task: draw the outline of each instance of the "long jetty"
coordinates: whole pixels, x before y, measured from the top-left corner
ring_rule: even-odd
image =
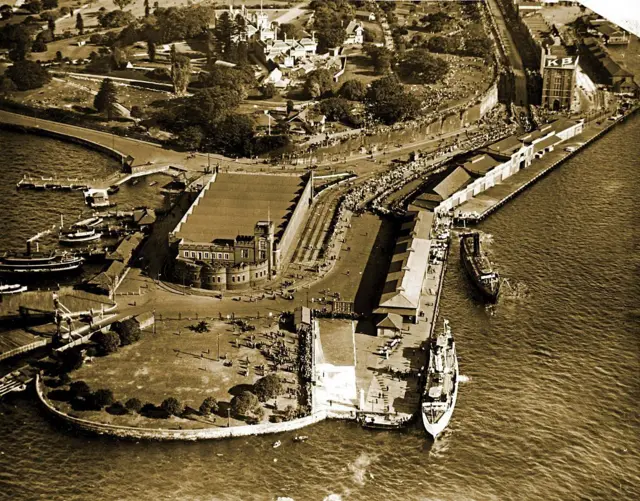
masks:
[[[560,144],[565,147],[547,153],[544,157],[534,160],[530,165],[492,187],[468,200],[455,209],[456,220],[465,224],[476,224],[483,220],[502,206],[562,164],[567,160],[580,152],[609,131],[616,125],[636,113],[640,108],[636,107],[617,120],[607,120],[599,126],[591,125],[579,134]],[[571,145],[570,149],[566,149],[566,145]]]
[[[158,165],[151,164],[146,166],[135,167],[136,171],[129,173],[120,173],[101,180],[85,180],[78,178],[46,177],[34,177],[25,174],[21,180],[16,184],[16,189],[50,190],[71,191],[77,190],[100,189],[106,189],[111,186],[118,186],[132,179],[157,173],[167,172],[171,169],[176,169],[181,170],[181,167],[168,164]]]

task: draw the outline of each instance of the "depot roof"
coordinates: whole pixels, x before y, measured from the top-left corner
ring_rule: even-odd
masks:
[[[284,231],[288,218],[295,208],[305,184],[303,178],[295,176],[217,173],[207,185],[174,231],[174,237],[189,241],[202,243],[222,239],[233,240],[239,235],[253,235],[256,222],[269,220],[274,223],[276,237]]]

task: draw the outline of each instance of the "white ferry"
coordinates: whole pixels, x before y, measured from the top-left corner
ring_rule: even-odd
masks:
[[[456,403],[459,381],[458,364],[454,339],[448,321],[445,319],[443,331],[436,337],[431,339],[428,368],[426,376],[427,380],[422,400],[422,418],[425,429],[434,439],[446,428],[450,420]]]

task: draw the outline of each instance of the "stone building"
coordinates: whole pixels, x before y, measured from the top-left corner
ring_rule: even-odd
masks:
[[[298,229],[303,225],[312,202],[312,174],[301,176],[289,176],[215,173],[169,236],[169,242],[176,252],[174,278],[185,285],[214,290],[234,290],[252,287],[265,282],[276,275],[292,244]]]

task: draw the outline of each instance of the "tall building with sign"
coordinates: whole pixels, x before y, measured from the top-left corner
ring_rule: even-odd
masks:
[[[540,73],[543,79],[542,83],[541,104],[545,108],[556,111],[565,110],[570,110],[572,106],[575,92],[576,80],[576,70],[578,63],[578,56],[574,55],[569,55],[566,50],[562,45],[556,44],[544,48],[542,53]]]

